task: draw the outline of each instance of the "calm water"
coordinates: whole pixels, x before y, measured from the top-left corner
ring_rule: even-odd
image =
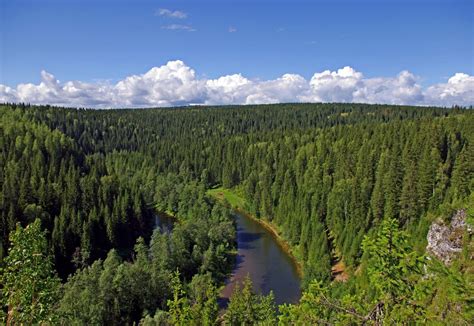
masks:
[[[271,233],[258,223],[251,219],[241,214],[236,213],[238,254],[236,264],[232,274],[221,294],[222,299],[221,305],[225,305],[227,300],[230,296],[235,285],[243,281],[248,273],[253,283],[255,292],[266,294],[273,290],[277,304],[288,303],[294,303],[298,301],[301,295],[300,286],[300,279],[298,275],[295,263],[279,245]]]
[[[295,263],[281,247],[271,233],[258,223],[242,214],[236,213],[235,216],[237,227],[237,241],[238,251],[235,266],[232,274],[221,293],[220,306],[225,307],[234,288],[237,283],[241,283],[248,273],[252,281],[254,289],[257,293],[268,294],[272,289],[275,296],[275,300],[277,304],[288,303],[294,303],[298,301],[301,295],[300,286],[300,279],[298,275]],[[156,227],[159,227],[163,232],[170,233],[173,227],[174,219],[166,215],[155,215],[155,221]]]

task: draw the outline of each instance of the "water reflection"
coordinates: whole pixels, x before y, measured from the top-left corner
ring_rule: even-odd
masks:
[[[277,304],[297,302],[301,296],[300,285],[300,281],[294,261],[288,255],[278,244],[271,234],[263,227],[258,223],[247,217],[240,214],[236,214],[237,232],[237,239],[238,253],[236,257],[236,263],[232,274],[221,294],[219,302],[221,307],[225,307],[232,292],[236,284],[242,282],[248,274],[253,282],[254,290],[259,293],[267,294],[272,290],[274,293]]]

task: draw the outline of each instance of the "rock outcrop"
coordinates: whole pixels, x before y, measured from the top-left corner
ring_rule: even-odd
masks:
[[[473,230],[466,222],[466,210],[460,209],[453,216],[450,224],[448,225],[441,221],[434,222],[430,227],[427,237],[428,244],[426,248],[427,253],[441,260],[446,265],[450,265],[456,255],[462,251],[463,239],[466,230],[471,234]]]

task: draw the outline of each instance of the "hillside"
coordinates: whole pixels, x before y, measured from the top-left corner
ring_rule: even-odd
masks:
[[[465,223],[472,226],[474,210],[474,111],[467,109],[354,104],[297,104],[128,110],[96,110],[5,104],[0,106],[0,217],[3,321],[14,324],[43,322],[69,324],[190,324],[241,323],[239,309],[251,309],[249,324],[265,319],[284,324],[301,324],[309,315],[313,323],[359,323],[428,322],[468,324],[473,316],[472,233],[464,229],[458,253],[447,267],[432,256],[429,264],[425,258],[428,232],[433,223],[448,224],[459,209],[465,212]],[[218,291],[232,268],[235,251],[235,227],[230,210],[213,197],[217,189],[234,205],[278,230],[282,239],[302,266],[304,294],[299,305],[281,306],[278,313],[270,297],[258,296],[247,286],[237,293],[224,316],[219,317],[217,303]],[[52,263],[40,266],[56,291],[42,308],[30,303],[43,297],[22,287],[30,278],[14,269],[27,258],[15,254],[20,247],[36,255],[38,249]],[[154,230],[155,214],[173,215],[177,222],[170,235]],[[343,282],[334,281],[335,264],[344,272]],[[38,247],[29,248],[26,241],[35,234]],[[35,319],[35,309],[48,312]],[[444,284],[444,290],[436,289],[436,284]]]

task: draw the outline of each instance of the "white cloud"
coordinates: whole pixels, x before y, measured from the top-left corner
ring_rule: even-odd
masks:
[[[292,74],[286,74],[279,78],[273,80],[263,81],[252,81],[244,77],[240,74],[234,74],[207,81],[206,83],[208,96],[204,104],[256,104],[286,102],[300,102],[299,96],[310,89],[307,82],[302,76]]]
[[[320,73],[315,73],[309,83],[311,87],[311,91],[307,100],[311,101],[334,102],[353,102],[353,93],[363,85],[362,79],[363,77],[362,73],[356,71],[352,68],[347,66],[334,72],[327,70]]]
[[[438,84],[428,87],[425,93],[427,100],[445,106],[449,106],[453,104],[464,106],[474,105],[474,77],[463,73],[457,73],[448,79],[447,83]]]
[[[171,25],[166,25],[161,27],[162,29],[171,30],[181,30],[191,32],[195,32],[196,30],[196,29],[189,25],[179,24],[169,24]]]
[[[356,102],[378,103],[395,104],[437,104],[435,103],[425,103],[422,88],[417,82],[418,78],[409,72],[407,71],[402,71],[395,77],[381,77],[362,80],[359,87],[353,92],[351,101]]]
[[[17,92],[15,89],[13,89],[10,87],[0,84],[0,102],[16,102],[18,101]]]
[[[246,102],[246,97],[254,83],[241,75],[242,74],[235,74],[221,77],[220,78],[206,81],[207,97],[204,104],[240,104]]]
[[[171,10],[163,8],[159,8],[155,13],[155,16],[163,16],[171,18],[182,19],[188,18],[186,17],[188,16],[186,12],[176,10],[176,11]]]
[[[237,32],[237,28],[236,28],[232,26],[231,25],[228,29],[229,34],[230,33],[234,33]]]
[[[113,87],[113,91],[116,95],[115,104],[119,106],[121,102],[126,106],[148,106],[152,103],[152,105],[161,106],[184,105],[190,103],[197,103],[202,102],[205,97],[205,92],[204,81],[196,79],[195,72],[181,61],[169,61],[166,65],[159,67],[154,67],[144,74],[131,76],[119,82]]]
[[[284,74],[283,76],[273,80],[264,81],[260,82],[253,88],[252,93],[248,95],[245,104],[259,104],[268,103],[291,102],[302,102],[302,96],[310,90],[308,82],[301,76],[296,74]]]
[[[406,70],[393,77],[383,77],[367,78],[361,73],[350,67],[344,67],[335,71],[316,72],[309,81],[297,74],[285,74],[279,78],[268,80],[251,80],[239,74],[228,75],[213,79],[198,78],[194,70],[181,61],[177,60],[158,67],[154,67],[144,74],[128,76],[115,84],[108,82],[87,83],[79,81],[60,82],[51,74],[45,71],[41,71],[41,82],[37,84],[19,84],[15,88],[0,84],[0,102],[25,102],[35,104],[46,104],[82,107],[133,107],[172,106],[194,104],[246,104],[292,102],[354,102],[445,106],[460,105],[465,106],[474,105],[474,77],[463,73],[456,73],[444,83],[437,84],[424,88],[418,82],[419,78]]]

